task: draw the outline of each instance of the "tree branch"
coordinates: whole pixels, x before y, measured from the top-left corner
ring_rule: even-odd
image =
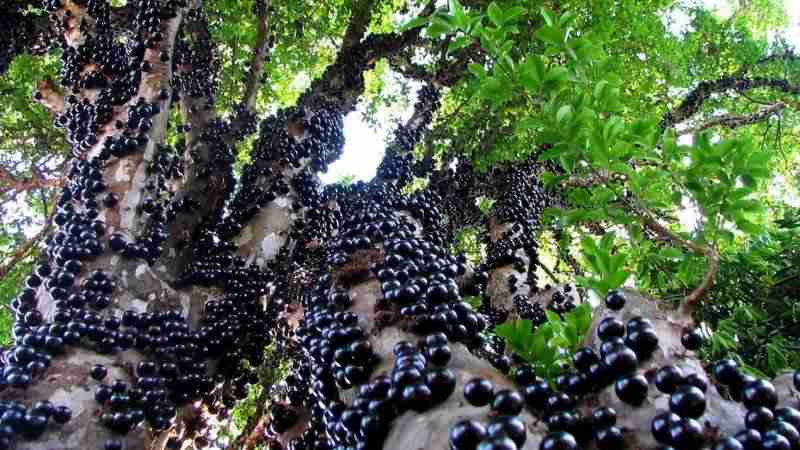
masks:
[[[707,122],[696,127],[683,130],[678,133],[679,136],[697,133],[713,127],[720,126],[730,129],[733,129],[764,121],[770,117],[777,114],[788,106],[782,102],[778,102],[767,107],[753,114],[741,116],[731,115],[722,115],[711,119]]]
[[[26,179],[20,179],[14,175],[4,167],[0,167],[0,195],[4,195],[10,192],[20,193],[36,189],[48,188],[57,188],[63,186],[64,181],[63,177],[48,179],[38,174]]]
[[[793,95],[800,95],[800,86],[792,85],[785,79],[761,78],[741,78],[727,77],[714,81],[705,81],[700,83],[685,97],[680,106],[664,114],[661,123],[662,129],[670,128],[688,119],[698,112],[702,105],[712,94],[725,92],[730,90],[739,93],[743,93],[753,89],[762,88],[767,88]]]
[[[800,61],[800,55],[795,54],[793,50],[789,49],[785,51],[786,52],[769,55],[760,59],[756,62],[756,66],[757,65],[767,64],[776,61],[782,60],[788,62],[796,62]]]
[[[628,211],[639,217],[643,226],[664,240],[671,242],[705,257],[708,262],[708,268],[700,284],[684,298],[679,310],[687,320],[691,320],[692,310],[714,285],[719,267],[719,254],[712,245],[701,245],[684,238],[667,228],[654,218],[652,214],[643,207],[635,204],[633,197],[625,196],[619,201]],[[568,180],[566,186],[575,186],[586,187],[597,184],[609,184],[613,181],[602,173],[594,172],[585,178],[585,182],[571,184],[572,179]]]
[[[280,194],[281,202],[264,199],[279,186],[291,186],[293,177],[314,162],[314,158],[305,158],[301,161],[293,161],[285,155],[287,139],[290,147],[300,145],[306,134],[304,122],[319,114],[330,117],[331,132],[341,132],[342,116],[353,109],[365,88],[363,73],[372,67],[377,59],[390,56],[417,41],[422,28],[416,28],[400,34],[391,33],[370,35],[351,47],[341,47],[335,60],[299,99],[297,111],[285,111],[262,122],[260,136],[254,144],[253,163],[242,171],[259,175],[243,177],[241,188],[231,202],[253,213],[239,223],[253,233],[250,240],[255,249],[262,249],[259,244],[269,230],[259,221],[268,219],[281,224],[277,233],[282,237],[275,251],[290,242],[288,232],[294,219],[283,202],[292,205],[297,198],[291,191]],[[164,254],[175,254],[183,262],[190,256],[181,251],[171,251],[175,248],[188,248],[183,244],[204,227],[214,228],[221,215],[230,180],[228,167],[223,171],[208,158],[198,167],[187,158],[186,175],[183,185],[175,195],[175,201],[193,205],[179,213],[169,228],[169,237],[164,247],[168,249]],[[202,159],[203,152],[210,153],[210,146],[208,151],[196,151],[200,146],[190,145],[191,136],[187,136],[187,156],[193,150]],[[323,168],[339,152],[333,152],[321,161]],[[274,255],[252,256],[263,263],[272,259]],[[429,15],[434,11],[434,3],[430,2],[422,13]],[[214,153],[223,155],[222,148],[217,141]],[[363,16],[358,15],[350,20],[362,20]],[[270,125],[276,119],[280,120],[277,126]],[[180,261],[167,266],[182,266]],[[203,131],[195,130],[194,136]],[[239,229],[227,233],[239,233]],[[350,28],[359,28],[351,23]]]
[[[550,269],[544,264],[540,262],[538,266],[542,268],[544,272],[548,275],[553,282],[557,284],[561,282],[560,281]]]
[[[350,48],[361,42],[371,21],[374,8],[376,4],[376,0],[361,0],[354,3],[349,23],[344,35],[342,48]]]
[[[235,143],[255,131],[257,94],[261,83],[268,52],[272,45],[272,37],[270,33],[270,26],[271,0],[256,1],[257,21],[257,33],[253,56],[250,65],[250,71],[246,82],[242,101],[236,111],[236,115],[231,120],[230,127],[224,138],[224,142]]]
[[[59,188],[63,186],[65,181],[64,166],[65,168],[67,160],[63,161],[55,167],[51,169],[45,168],[51,158],[48,158],[38,164],[32,164],[30,168],[31,175],[27,177],[21,174],[15,174],[6,167],[0,166],[0,195],[4,195],[10,193],[12,198],[18,193],[25,192],[36,189],[46,189]],[[17,172],[24,172],[27,170],[23,169]]]
[[[430,82],[433,80],[433,76],[421,65],[412,62],[410,56],[406,54],[397,54],[388,59],[389,64],[392,69],[408,78],[423,82]]]
[[[416,27],[401,33],[387,33],[370,35],[349,47],[345,46],[339,52],[335,62],[328,67],[322,76],[314,81],[309,89],[301,97],[298,104],[305,108],[315,109],[321,105],[333,105],[343,114],[352,111],[364,88],[363,72],[373,66],[377,60],[391,56],[418,41],[423,27]],[[435,11],[435,1],[430,1],[420,14],[421,17],[428,16]],[[356,26],[351,23],[350,28]],[[352,19],[361,18],[357,16]]]
[[[270,22],[271,0],[265,0],[263,4],[259,4],[257,32],[253,56],[250,66],[250,72],[245,87],[242,104],[251,112],[255,112],[254,110],[256,102],[258,89],[263,73],[268,51],[271,45],[270,30]]]
[[[411,55],[405,54],[406,53],[394,55],[389,59],[389,63],[392,69],[408,78],[427,83],[432,83],[438,86],[452,87],[462,79],[467,70],[469,63],[473,61],[480,53],[480,46],[476,44],[460,50],[455,53],[453,59],[446,64],[442,64],[434,73],[429,72],[424,66],[414,63],[411,59]],[[443,48],[446,54],[446,47]]]
[[[679,309],[686,317],[691,317],[691,313],[698,303],[707,293],[715,283],[716,277],[719,267],[719,253],[710,245],[703,246],[682,238],[662,225],[648,214],[640,211],[639,214],[647,228],[654,232],[666,240],[670,240],[676,244],[693,251],[698,254],[705,256],[708,262],[708,268],[700,284],[684,298]]]
[[[46,218],[45,223],[41,230],[35,235],[17,248],[7,261],[0,267],[0,280],[6,277],[14,267],[17,264],[29,255],[34,249],[36,245],[46,237],[52,225],[52,218],[54,214],[55,208],[54,208]]]

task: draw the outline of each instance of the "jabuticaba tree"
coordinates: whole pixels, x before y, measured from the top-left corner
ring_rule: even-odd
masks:
[[[479,175],[465,162],[451,171],[412,156],[441,105],[441,91],[458,82],[469,61],[483,62],[481,49],[467,46],[434,70],[394,60],[423,81],[411,118],[396,128],[374,181],[321,187],[317,175],[340,156],[344,145],[343,119],[365,93],[365,74],[378,60],[432,45],[415,27],[399,33],[367,33],[376,1],[356,1],[335,60],[294,104],[258,121],[254,97],[270,44],[269,2],[254,2],[259,32],[244,96],[231,117],[216,115],[217,62],[202,2],[191,0],[135,0],[123,12],[101,0],[47,0],[48,26],[37,16],[20,16],[20,48],[1,54],[4,59],[34,48],[38,29],[55,33],[63,56],[60,86],[45,83],[32,97],[45,106],[67,138],[74,156],[53,219],[57,226],[12,308],[15,314],[14,345],[3,353],[0,397],[0,449],[180,449],[209,447],[216,428],[257,379],[267,346],[292,366],[283,386],[269,389],[269,403],[241,443],[242,448],[333,449],[450,448],[456,450],[634,448],[800,449],[800,412],[794,409],[800,377],[784,376],[774,382],[752,378],[727,359],[714,365],[710,378],[695,353],[703,337],[673,312],[633,291],[614,291],[597,307],[585,345],[571,356],[571,367],[550,383],[492,338],[491,329],[510,315],[542,323],[545,307],[562,316],[586,299],[567,285],[546,296],[536,273],[542,211],[563,204],[558,192],[546,191],[538,178],[545,168],[534,159],[493,168],[489,175]],[[489,246],[486,261],[476,268],[451,251],[455,231],[478,220],[473,207],[477,194],[497,199],[496,209],[482,221]],[[255,132],[249,162],[234,174],[235,146]],[[439,181],[410,194],[407,189],[415,176]],[[482,306],[476,309],[464,300],[468,292],[485,292]],[[173,147],[164,140],[170,126],[184,137]],[[465,211],[447,193],[464,188]],[[435,3],[420,6],[420,16],[433,14]],[[374,143],[360,142],[361,151],[378,151]],[[171,112],[179,110],[184,123],[171,122]],[[469,187],[449,180],[471,180]]]

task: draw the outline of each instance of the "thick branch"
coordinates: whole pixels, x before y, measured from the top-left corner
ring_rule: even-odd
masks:
[[[370,35],[363,40],[349,47],[345,46],[339,53],[334,63],[328,67],[322,77],[314,81],[309,90],[299,99],[299,105],[305,108],[315,109],[320,105],[334,105],[341,113],[345,114],[353,110],[358,99],[363,92],[364,84],[363,73],[374,65],[377,60],[389,57],[417,42],[423,27],[416,27],[401,33],[389,33]],[[420,14],[420,16],[428,16],[433,13],[435,2],[430,2]]]
[[[377,170],[377,175],[373,183],[380,183],[391,179],[398,180],[402,183],[410,181],[414,171],[411,152],[422,139],[432,120],[433,114],[437,111],[441,104],[438,90],[429,85],[421,88],[418,92],[413,114],[406,122],[395,130],[392,142],[388,145],[383,158]],[[432,165],[427,165],[425,160],[416,171],[416,176],[426,176],[432,171]],[[397,168],[398,161],[402,161],[402,168]]]
[[[372,35],[350,47],[340,49],[335,62],[315,81],[298,102],[298,114],[283,112],[262,122],[260,136],[254,145],[254,166],[245,168],[245,172],[253,171],[261,175],[243,177],[242,188],[232,202],[243,201],[241,208],[257,212],[240,223],[245,226],[243,237],[256,252],[243,251],[262,264],[272,259],[283,246],[290,242],[289,233],[293,221],[291,211],[296,199],[292,189],[269,200],[264,200],[276,186],[291,186],[293,177],[311,164],[314,158],[306,158],[301,161],[293,161],[287,157],[287,143],[297,151],[308,133],[303,123],[314,116],[330,118],[331,132],[341,133],[341,116],[354,108],[365,87],[363,75],[377,59],[390,56],[417,41],[422,29],[416,28],[400,34],[393,33]],[[204,225],[213,226],[216,219],[214,212],[221,212],[220,201],[224,201],[225,186],[217,168],[210,167],[195,174],[195,169],[187,169],[186,176],[194,179],[187,179],[175,198],[191,201],[194,206],[179,214],[170,227],[170,237],[165,248],[178,246]],[[340,149],[328,155],[320,155],[322,165],[314,170],[321,170],[337,156]],[[264,241],[270,235],[275,242],[268,254],[263,254]],[[435,6],[431,2],[421,14],[430,15]],[[193,146],[187,139],[187,155]],[[252,194],[261,200],[248,198]],[[276,118],[281,125],[274,126]]]
[[[389,58],[389,64],[392,69],[408,78],[423,82],[431,82],[433,79],[433,75],[428,72],[424,66],[415,63],[411,60],[410,55],[404,54],[399,54]]]
[[[444,63],[434,72],[430,72],[423,66],[415,63],[411,60],[412,56],[406,52],[389,57],[389,62],[392,69],[408,78],[427,83],[431,83],[438,86],[452,87],[463,78],[467,70],[469,63],[473,61],[479,56],[480,50],[480,46],[476,44],[460,50],[456,52],[451,60]],[[443,48],[446,54],[446,47]]]
[[[131,65],[130,70],[142,70],[129,79],[129,72],[111,70],[110,63],[99,61],[97,37],[110,31],[97,23],[106,23],[101,14],[92,15],[84,2],[65,1],[58,9],[51,11],[54,22],[66,25],[63,30],[68,43],[64,50],[64,69],[63,84],[76,95],[67,101],[64,126],[69,129],[86,126],[86,139],[70,139],[73,153],[77,155],[66,193],[80,192],[90,178],[82,170],[92,167],[98,188],[60,200],[62,212],[71,209],[64,219],[58,221],[62,231],[83,228],[89,237],[68,236],[64,241],[79,243],[89,252],[69,257],[83,260],[64,292],[88,292],[78,289],[101,270],[112,281],[113,301],[104,306],[106,315],[121,317],[122,311],[173,310],[190,314],[191,303],[185,306],[154,270],[139,258],[122,258],[110,249],[107,238],[114,233],[124,233],[126,237],[149,238],[147,224],[152,223],[141,206],[151,189],[146,183],[155,178],[150,170],[163,138],[170,106],[169,98],[162,96],[162,89],[171,79],[171,60],[162,57],[162,51],[171,56],[175,36],[184,12],[181,8],[157,24],[160,37],[140,54],[130,53],[114,56],[114,64]],[[111,433],[100,419],[102,408],[94,398],[86,370],[96,363],[107,366],[110,378],[130,381],[134,378],[130,363],[136,364],[146,353],[127,347],[124,353],[115,348],[102,349],[85,341],[58,349],[45,376],[38,377],[26,390],[4,389],[3,400],[47,400],[70,407],[74,414],[68,424],[56,430],[49,430],[37,440],[20,440],[15,445],[20,450],[49,448],[72,449],[102,448]],[[63,307],[58,296],[42,285],[35,294],[32,305],[47,322]],[[113,100],[99,94],[102,89],[96,83],[82,83],[84,74],[105,65],[104,80],[119,83],[125,96]],[[144,426],[134,433],[113,438],[129,450],[152,448],[146,443],[157,431]],[[137,129],[137,140],[124,147],[115,147],[137,108],[150,121],[147,126],[127,126],[128,130]],[[49,265],[64,267],[54,239],[48,246]],[[100,202],[104,198],[115,198],[98,216],[98,202],[91,206],[89,201]],[[82,224],[99,216],[91,232]],[[91,106],[98,114],[91,117],[84,111]],[[127,55],[132,59],[121,61]]]
[[[766,88],[793,95],[800,95],[800,86],[792,85],[785,79],[761,78],[743,78],[726,77],[718,80],[702,82],[686,96],[680,106],[664,115],[661,123],[662,129],[667,129],[685,121],[697,113],[704,103],[712,94],[725,92],[730,90],[739,93],[743,93],[753,89]]]
[[[359,43],[363,38],[371,21],[374,8],[376,4],[376,0],[360,0],[355,2],[348,27],[344,35],[343,42],[343,48],[349,48]]]
[[[782,102],[777,102],[753,114],[740,116],[727,114],[715,117],[704,123],[695,127],[686,129],[679,132],[678,135],[685,135],[694,134],[717,126],[721,126],[730,129],[734,129],[745,126],[764,121],[783,110],[787,105]]]

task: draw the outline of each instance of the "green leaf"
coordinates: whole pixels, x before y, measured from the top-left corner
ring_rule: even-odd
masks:
[[[448,1],[449,9],[450,11],[453,16],[455,16],[459,14],[463,15],[464,14],[464,10],[462,6],[458,0],[450,0]]]
[[[556,115],[556,121],[560,123],[561,122],[568,118],[572,116],[573,109],[571,105],[567,104],[560,107]]]
[[[406,31],[411,29],[420,27],[428,24],[431,18],[426,16],[424,17],[416,17],[400,27],[400,31]]]
[[[545,313],[547,320],[551,325],[550,324],[551,328],[555,323],[559,323],[560,322],[560,318],[557,313],[556,313],[549,309],[545,309]]]
[[[504,17],[503,13],[501,9],[496,2],[493,1],[489,6],[487,10],[487,14],[491,21],[498,27],[502,26],[504,22]]]
[[[470,305],[473,309],[477,309],[481,306],[482,302],[481,298],[476,296],[468,296],[464,298],[464,301]]]
[[[451,41],[449,45],[447,51],[449,55],[459,50],[467,47],[473,43],[473,39],[467,36],[462,35],[457,37]]]
[[[544,171],[540,176],[542,183],[547,187],[554,187],[562,181],[568,177],[562,175],[560,176],[548,171]]]
[[[576,322],[579,331],[584,337],[591,327],[593,319],[593,309],[591,304],[587,302],[583,302],[576,307],[570,314],[576,316]]]
[[[538,55],[531,55],[518,67],[519,77],[520,81],[525,88],[531,91],[537,90],[544,80],[545,74],[545,68],[544,63]]]
[[[567,80],[569,74],[567,69],[563,67],[559,66],[555,66],[548,70],[547,74],[544,81],[562,82]]]
[[[543,17],[545,21],[548,26],[553,26],[555,23],[555,17],[553,13],[549,10],[543,7],[542,9],[541,7],[541,14]]]
[[[593,91],[593,94],[595,98],[600,99],[604,97],[606,87],[608,86],[608,82],[606,80],[602,80],[596,84]]]
[[[514,339],[516,335],[516,330],[514,324],[511,322],[506,322],[495,327],[495,333],[499,336],[503,338],[508,341],[510,341]]]
[[[570,326],[569,334],[571,332],[570,346],[570,350],[574,351],[582,344],[591,326],[592,320],[592,315],[593,311],[591,305],[587,302],[581,303],[572,310],[565,314],[565,320]]]
[[[746,219],[742,218],[735,221],[737,228],[738,228],[746,233],[754,235],[758,234],[762,231],[762,227]]]
[[[514,7],[507,9],[505,13],[505,17],[504,22],[508,22],[512,21],[516,19],[527,11],[524,7],[518,7]]]
[[[469,72],[476,76],[479,79],[483,78],[486,74],[486,70],[485,70],[484,66],[476,63],[471,63],[468,67]]]
[[[564,42],[564,33],[558,28],[550,26],[546,26],[541,28],[534,33],[535,37],[536,37],[544,42],[548,43],[557,47],[561,47]]]
[[[630,273],[624,270],[613,273],[609,278],[608,281],[609,290],[615,289],[621,287],[629,277]]]
[[[494,107],[496,107],[508,99],[511,94],[504,83],[500,79],[493,77],[488,77],[483,80],[481,87],[481,94],[486,98],[490,100]]]
[[[433,20],[425,32],[432,38],[437,38],[450,32],[452,28],[445,22],[441,20]]]
[[[663,258],[672,259],[679,259],[683,257],[683,253],[675,247],[664,247],[659,251],[659,255]]]
[[[559,26],[562,28],[566,28],[570,26],[574,23],[577,18],[577,16],[569,11],[565,11],[559,19]]]

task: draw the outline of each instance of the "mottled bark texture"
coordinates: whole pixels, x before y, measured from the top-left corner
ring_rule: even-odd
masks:
[[[55,404],[66,405],[72,409],[73,418],[67,425],[47,432],[42,439],[29,441],[19,440],[17,449],[100,449],[112,434],[99,422],[99,406],[94,399],[94,391],[98,383],[89,378],[89,370],[95,363],[108,366],[110,379],[132,381],[135,364],[143,357],[138,351],[130,350],[112,355],[105,355],[77,347],[69,347],[64,354],[56,356],[43,378],[26,391],[6,390],[2,397],[9,399],[49,400]],[[102,172],[108,191],[118,196],[119,202],[99,215],[106,225],[106,235],[117,233],[133,235],[141,231],[146,221],[139,207],[147,179],[147,167],[153,160],[164,134],[170,105],[169,100],[159,100],[162,86],[171,79],[170,63],[160,61],[158,52],[147,49],[143,59],[152,65],[152,70],[142,76],[137,91],[138,97],[160,106],[161,112],[154,116],[151,138],[143,150],[126,157],[114,158]],[[107,315],[120,317],[125,310],[141,312],[178,308],[188,312],[190,306],[189,297],[170,287],[162,277],[163,267],[149,265],[143,261],[127,260],[107,251],[84,265],[83,274],[75,279],[74,286],[79,286],[93,270],[102,270],[116,281],[117,287]],[[87,38],[95,32],[95,18],[89,16],[85,7],[68,1],[53,14],[53,20],[61,23],[67,46],[78,51]],[[86,156],[97,156],[106,140],[121,136],[121,130],[112,127],[115,120],[128,120],[128,110],[124,105],[113,108],[111,124],[97,131],[97,142],[83,151]],[[147,449],[153,436],[146,428],[139,428],[125,438],[126,449]],[[183,14],[182,10],[163,24],[164,38],[160,45],[168,49],[172,47]],[[39,290],[37,309],[51,322],[55,303],[43,285]],[[82,98],[95,99],[100,89],[79,88],[72,91]],[[56,111],[63,111],[64,103],[55,106]]]

